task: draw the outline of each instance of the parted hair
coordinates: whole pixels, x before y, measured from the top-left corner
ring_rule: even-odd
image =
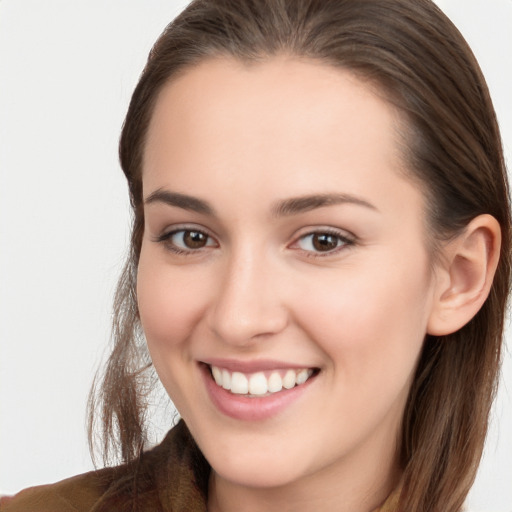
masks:
[[[128,182],[133,216],[130,251],[115,296],[111,354],[102,372],[97,375],[89,400],[89,437],[92,448],[98,435],[105,462],[115,455],[126,462],[138,457],[147,439],[147,399],[156,380],[139,321],[136,296],[137,269],[144,226],[142,188],[143,156],[147,129],[160,89],[173,78],[208,58],[227,57],[247,63],[258,62],[282,54],[309,59],[349,71],[378,90],[400,112],[403,128],[403,155],[408,175],[422,188],[426,198],[429,247],[435,257],[436,247],[461,232],[474,217],[487,213],[497,218],[502,230],[501,256],[489,297],[474,318],[459,331],[443,337],[426,336],[404,413],[397,454],[404,477],[399,509],[408,512],[458,512],[475,478],[487,430],[490,410],[497,383],[510,276],[510,208],[505,164],[497,121],[486,83],[476,60],[460,32],[431,0],[195,0],[166,28],[153,47],[130,102],[120,138],[120,163]]]

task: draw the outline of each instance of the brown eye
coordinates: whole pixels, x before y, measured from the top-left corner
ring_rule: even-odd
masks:
[[[181,229],[159,237],[158,241],[165,242],[166,246],[172,251],[177,252],[188,252],[203,249],[203,248],[216,246],[215,240],[210,236],[202,231],[190,229]]]
[[[313,234],[311,242],[314,248],[318,251],[322,252],[334,250],[338,245],[340,240],[337,236],[330,234],[319,233],[317,234]]]
[[[342,234],[318,231],[300,237],[296,243],[297,247],[304,251],[312,254],[336,252],[337,249],[343,248],[354,244],[354,240]]]
[[[208,241],[208,235],[198,231],[183,231],[182,239],[185,246],[190,249],[198,249],[206,246]]]

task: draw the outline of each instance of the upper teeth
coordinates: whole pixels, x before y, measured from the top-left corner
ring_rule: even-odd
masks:
[[[230,391],[235,394],[247,394],[255,396],[260,396],[281,391],[283,388],[290,389],[297,385],[305,383],[312,374],[313,369],[295,369],[267,372],[267,376],[264,372],[257,372],[249,375],[239,372],[232,372],[226,369],[220,368],[215,366],[211,366],[212,374],[216,383],[225,389]]]

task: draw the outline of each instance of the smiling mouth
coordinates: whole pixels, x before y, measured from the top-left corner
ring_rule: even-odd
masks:
[[[208,365],[212,378],[219,387],[236,395],[241,395],[253,398],[270,396],[283,390],[288,390],[302,385],[319,373],[319,369],[315,368],[310,368],[263,371],[248,374],[227,369],[212,365]]]

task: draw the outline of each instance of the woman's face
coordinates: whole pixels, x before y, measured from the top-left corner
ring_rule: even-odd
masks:
[[[248,66],[228,59],[207,60],[170,83],[160,93],[149,128],[143,167],[145,229],[140,258],[137,293],[140,316],[154,365],[162,382],[218,478],[241,485],[259,487],[284,485],[334,473],[349,479],[368,473],[378,479],[392,472],[401,418],[433,304],[434,280],[428,263],[423,193],[405,177],[398,142],[398,114],[361,81],[348,72],[315,63],[283,57]]]

